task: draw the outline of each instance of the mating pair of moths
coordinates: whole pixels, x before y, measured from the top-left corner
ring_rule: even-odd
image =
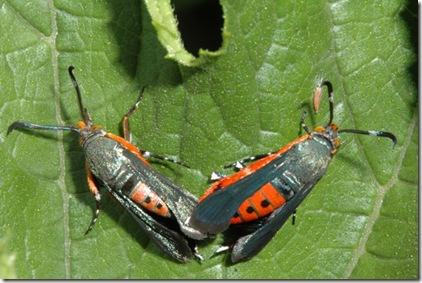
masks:
[[[80,142],[85,154],[89,188],[95,197],[97,207],[92,221],[86,233],[92,229],[99,216],[101,196],[98,188],[105,188],[112,197],[133,217],[148,236],[171,257],[180,262],[185,262],[195,257],[202,259],[196,248],[196,241],[221,232],[225,233],[230,240],[218,252],[232,248],[231,261],[236,262],[251,258],[264,248],[325,173],[332,157],[340,146],[339,133],[343,132],[377,136],[390,138],[396,145],[396,137],[388,132],[347,129],[339,130],[337,125],[333,124],[333,91],[331,83],[326,81],[318,86],[314,97],[315,109],[318,109],[323,86],[328,88],[330,112],[330,119],[327,125],[316,127],[312,133],[304,123],[306,111],[302,115],[301,124],[306,134],[283,147],[279,151],[248,158],[227,166],[239,168],[238,172],[230,176],[215,175],[219,178],[204,194],[199,200],[193,195],[159,174],[151,168],[146,158],[153,157],[183,164],[137,148],[130,142],[129,117],[136,109],[142,98],[142,93],[137,102],[123,118],[123,138],[107,132],[94,124],[87,110],[83,105],[79,88],[73,73],[73,67],[69,67],[69,73],[77,94],[82,119],[76,126],[46,126],[17,121],[9,126],[8,133],[16,129],[27,128],[37,130],[59,130],[79,132]],[[245,168],[243,162],[255,161]]]

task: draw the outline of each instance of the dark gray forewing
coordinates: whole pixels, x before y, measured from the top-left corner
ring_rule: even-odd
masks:
[[[217,234],[224,231],[229,227],[231,219],[243,202],[271,180],[282,174],[288,165],[293,155],[288,151],[256,171],[248,175],[236,182],[224,188],[213,193],[200,202],[194,210],[190,219],[190,225],[203,233]]]
[[[243,237],[238,240],[232,250],[231,259],[233,263],[250,258],[256,255],[264,248],[286,221],[312,189],[315,184],[308,184],[297,192],[293,198],[284,205],[273,212],[258,230],[253,233]]]
[[[125,149],[122,154],[129,160],[130,167],[131,165],[135,171],[139,172],[142,181],[150,187],[165,203],[169,208],[179,224],[182,231],[188,236],[197,240],[205,238],[206,236],[190,226],[186,223],[198,201],[197,197],[186,190],[183,189],[168,179],[158,173],[149,166],[143,162],[131,152]]]
[[[193,254],[186,239],[182,234],[172,230],[161,224],[154,219],[139,206],[128,197],[121,193],[117,192],[106,186],[104,186],[116,201],[122,205],[137,222],[148,237],[166,252],[170,256],[180,262],[185,262],[193,258]]]

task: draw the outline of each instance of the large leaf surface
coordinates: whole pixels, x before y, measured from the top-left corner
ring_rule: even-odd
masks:
[[[417,88],[415,82],[415,40],[416,4],[413,11],[407,1],[250,1],[222,2],[228,39],[226,53],[195,69],[165,58],[166,50],[160,43],[146,7],[138,1],[64,1],[12,1],[0,1],[0,66],[1,116],[0,149],[4,160],[0,164],[0,239],[8,235],[8,253],[15,255],[17,278],[418,278],[418,136]],[[329,79],[335,87],[335,121],[340,127],[391,131],[397,135],[398,145],[392,149],[390,140],[366,136],[342,135],[345,142],[324,177],[298,210],[297,225],[285,225],[263,251],[250,261],[233,265],[227,264],[227,255],[211,256],[222,241],[221,237],[201,243],[200,249],[207,261],[181,264],[171,261],[138,229],[135,222],[106,196],[99,222],[89,236],[83,236],[95,208],[95,202],[87,187],[83,156],[76,134],[65,132],[14,132],[6,136],[7,127],[16,119],[42,124],[73,124],[80,118],[74,91],[67,73],[68,65],[75,65],[75,74],[82,89],[84,102],[95,122],[118,134],[121,118],[135,101],[142,86],[148,85],[140,110],[131,117],[134,141],[140,148],[182,160],[195,170],[154,162],[153,167],[198,196],[210,185],[207,175],[221,166],[250,155],[276,150],[302,134],[299,123],[303,108],[311,112],[311,94],[319,78]],[[308,115],[307,122],[310,127],[328,121],[328,104],[325,96],[320,113]]]

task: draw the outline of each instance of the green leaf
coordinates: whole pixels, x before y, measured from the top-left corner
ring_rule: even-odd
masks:
[[[8,253],[16,256],[16,278],[301,278],[397,278],[418,278],[418,119],[416,77],[416,5],[406,1],[248,1],[222,2],[225,22],[226,52],[194,69],[177,60],[165,59],[168,47],[161,44],[146,6],[140,1],[114,1],[99,2],[59,0],[55,2],[32,1],[29,8],[24,1],[2,1],[0,7],[1,53],[0,67],[1,115],[0,150],[4,160],[0,164],[0,239],[9,232]],[[331,80],[335,89],[335,122],[342,128],[392,131],[399,141],[393,150],[388,139],[342,133],[343,144],[326,174],[298,209],[296,225],[286,224],[263,250],[251,260],[234,265],[227,264],[229,253],[212,256],[223,240],[221,236],[202,242],[199,247],[205,261],[180,264],[171,260],[142,233],[130,216],[104,194],[103,209],[98,222],[90,234],[83,236],[95,209],[95,201],[87,186],[83,155],[76,134],[67,132],[15,131],[6,136],[7,127],[14,121],[20,120],[47,125],[74,125],[80,117],[74,90],[67,73],[68,65],[75,65],[75,75],[81,87],[84,103],[96,123],[113,133],[119,133],[122,117],[135,102],[142,87],[147,86],[140,108],[131,118],[131,126],[135,144],[143,149],[180,160],[190,165],[194,170],[153,161],[155,169],[198,196],[210,185],[208,174],[224,165],[251,155],[277,150],[303,133],[299,122],[304,108],[308,110],[306,122],[310,128],[328,122],[328,103],[325,95],[318,115],[311,113],[312,90],[321,78]]]
[[[8,252],[8,248],[7,246],[10,239],[10,234],[0,238],[0,278],[12,279],[16,279],[15,264],[15,255]]]

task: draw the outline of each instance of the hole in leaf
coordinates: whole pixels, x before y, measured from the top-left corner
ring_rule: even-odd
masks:
[[[195,56],[198,56],[199,48],[211,51],[215,51],[219,49],[222,44],[223,14],[222,8],[218,0],[187,1],[185,0],[171,0],[178,23],[178,27],[186,50]]]

